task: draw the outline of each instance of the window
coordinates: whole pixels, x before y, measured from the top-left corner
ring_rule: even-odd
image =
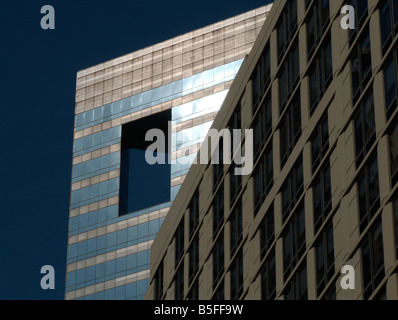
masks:
[[[294,268],[305,251],[306,247],[305,230],[305,216],[304,205],[302,202],[291,219],[288,223],[285,229],[283,236],[283,252],[284,274],[284,279],[286,280]]]
[[[351,45],[356,36],[358,31],[360,30],[366,19],[368,15],[368,0],[351,0],[346,2],[353,7],[354,7],[356,16],[355,19],[355,25],[354,29],[349,29],[350,35],[350,43]]]
[[[234,111],[232,115],[228,125],[230,132],[230,137],[231,135],[233,141],[231,143],[231,158],[233,158],[233,156],[238,144],[241,143],[234,138],[234,130],[241,130],[242,126],[241,125],[241,102],[239,102],[238,105]],[[221,166],[221,172],[223,168]],[[220,159],[222,159],[221,156]],[[234,144],[236,143],[237,145]],[[221,175],[222,177],[222,172]]]
[[[382,42],[383,54],[387,51],[392,42],[392,39],[396,36],[398,29],[398,0],[385,0],[381,6],[380,11],[380,18],[381,38]]]
[[[261,272],[262,288],[262,300],[270,300],[275,299],[276,295],[276,277],[275,254],[275,249],[273,249],[268,256],[265,262]]]
[[[299,80],[299,50],[298,41],[295,41],[281,67],[279,75],[279,107],[280,113],[284,108],[289,98],[292,94]]]
[[[273,204],[272,204],[262,222],[260,226],[261,250],[261,258],[264,258],[274,240],[275,236],[274,219],[274,215]]]
[[[191,246],[189,250],[189,282],[191,282],[195,277],[199,269],[199,237],[200,236],[196,235],[192,242]]]
[[[332,70],[332,65],[331,42],[330,33],[328,33],[319,50],[309,69],[310,99],[310,114],[312,115],[327,89],[333,77]]]
[[[243,255],[241,251],[237,256],[232,263],[231,270],[231,299],[234,300],[238,300],[242,294],[243,292]]]
[[[213,251],[213,288],[215,288],[221,278],[222,275],[224,271],[224,233],[222,232],[216,242]]]
[[[281,163],[281,167],[283,167],[294,148],[301,135],[301,110],[300,95],[300,91],[298,90],[285,113],[281,122],[280,129],[280,141]]]
[[[235,171],[236,165],[232,165],[231,164],[229,173],[230,175],[230,206],[232,207],[238,195],[241,190],[242,184],[242,176],[240,175],[236,175],[234,171]]]
[[[284,53],[291,42],[295,33],[297,29],[297,0],[288,0],[288,1],[281,15],[277,24],[277,37],[278,61],[280,61]]]
[[[265,152],[261,158],[258,164],[254,174],[254,193],[255,215],[257,213],[273,185],[273,154],[272,143],[269,148]]]
[[[219,152],[218,163],[214,163],[213,166],[213,191],[217,188],[221,181],[223,176],[223,171],[224,167],[223,163],[224,151],[223,142],[223,138],[220,138],[217,147]]]
[[[325,301],[332,300],[336,300],[336,285],[334,284],[329,287],[329,288],[322,297],[322,300],[327,300]]]
[[[270,83],[270,56],[269,45],[267,44],[262,54],[254,71],[252,76],[253,86],[253,114],[257,108],[258,107],[263,95],[267,88]]]
[[[390,163],[391,177],[392,183],[392,187],[394,187],[398,180],[398,118],[397,118],[394,126],[390,132],[389,137],[389,143]]]
[[[225,300],[225,293],[224,284],[224,280],[222,280],[222,281],[216,290],[212,298],[212,300]]]
[[[282,194],[282,218],[284,222],[292,211],[294,207],[298,201],[303,191],[303,169],[302,156],[300,155],[293,168],[286,180],[286,181],[281,190]]]
[[[307,270],[305,262],[299,268],[294,275],[287,286],[284,293],[285,299],[286,300],[306,300],[308,299],[307,284]]]
[[[387,300],[386,284],[384,284],[378,291],[375,296],[374,296],[372,300]]]
[[[360,105],[357,113],[354,120],[355,124],[355,136],[356,158],[356,164],[358,168],[368,152],[375,141],[376,137],[375,124],[374,103],[373,98],[373,92],[371,91],[363,100]]]
[[[164,274],[163,265],[163,261],[162,261],[159,266],[155,276],[155,300],[159,300],[162,298],[163,294],[163,280]]]
[[[329,5],[329,0],[317,0],[312,7],[309,12],[309,17],[307,23],[307,47],[308,61],[309,61],[317,46],[320,42],[325,30],[328,25],[330,20]]]
[[[322,231],[317,241],[315,246],[316,250],[316,267],[317,289],[317,295],[319,296],[333,276],[334,274],[334,252],[333,227],[332,222],[329,226]]]
[[[175,300],[182,300],[184,296],[184,264],[182,263],[176,273],[175,280]]]
[[[378,219],[374,226],[368,233],[361,246],[362,250],[362,264],[364,287],[364,298],[368,299],[375,290],[385,276],[382,232],[381,219]]]
[[[362,233],[380,206],[379,187],[378,169],[377,154],[375,153],[365,165],[363,168],[358,180],[359,200],[360,229]]]
[[[224,221],[224,189],[221,187],[217,194],[216,193],[215,199],[213,205],[213,237],[215,237],[220,229]]]
[[[398,62],[397,51],[393,51],[392,55],[389,59],[387,63],[386,67],[384,71],[385,89],[386,111],[387,115],[387,119],[389,119],[393,113],[396,108],[397,104],[397,98],[396,100],[397,94],[397,68]]]
[[[368,83],[372,75],[371,58],[369,27],[367,26],[364,30],[360,38],[355,47],[351,60],[352,87],[353,99],[354,103],[356,102]]]
[[[395,234],[395,241],[396,253],[396,257],[398,260],[398,197],[396,197],[393,203],[393,212],[394,216]]]
[[[239,200],[233,210],[231,214],[230,222],[231,230],[231,256],[233,255],[240,244],[242,239],[242,205],[241,200]]]
[[[328,162],[327,165],[319,171],[314,181],[313,190],[314,219],[314,229],[316,233],[317,231],[325,220],[331,209],[332,204],[331,201],[331,191],[330,170],[330,166]]]
[[[255,155],[254,162],[257,158],[261,152],[266,142],[270,136],[272,131],[272,108],[271,95],[268,95],[263,102],[257,115],[253,125],[254,137],[253,136],[254,142],[254,151]]]
[[[317,125],[312,135],[311,140],[312,162],[312,173],[314,173],[318,167],[322,159],[326,154],[329,148],[329,141],[328,120],[327,113],[320,121]]]
[[[177,266],[182,258],[184,253],[184,219],[182,219],[177,229],[175,237],[175,249],[176,247],[175,256],[175,264],[177,268]]]
[[[194,284],[192,286],[188,295],[188,299],[191,300],[199,300],[199,280],[196,280]]]
[[[189,206],[189,236],[191,237],[196,230],[198,226],[199,222],[199,193],[197,189],[194,195]]]

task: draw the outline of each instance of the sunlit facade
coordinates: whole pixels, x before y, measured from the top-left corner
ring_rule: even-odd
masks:
[[[74,137],[65,299],[110,299],[142,299],[148,287],[150,247],[180,187],[202,141],[213,121],[245,57],[249,53],[271,7],[265,6],[121,57],[81,71],[77,75]],[[147,146],[144,130],[168,127],[172,143],[168,145],[166,157],[172,159],[167,166],[152,168],[144,164],[143,151]]]

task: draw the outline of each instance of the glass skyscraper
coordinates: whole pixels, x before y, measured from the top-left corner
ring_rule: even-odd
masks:
[[[81,71],[77,74],[73,157],[68,244],[65,299],[142,299],[149,285],[149,250],[158,230],[172,203],[199,148],[201,142],[211,125],[245,57],[249,53],[271,7],[271,5],[260,8]],[[145,136],[146,132],[156,128],[167,132],[165,153],[156,155],[165,157],[166,164],[149,165],[145,158],[145,152],[152,143]]]

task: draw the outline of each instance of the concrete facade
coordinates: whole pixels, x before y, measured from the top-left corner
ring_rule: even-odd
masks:
[[[395,27],[391,1],[354,1],[357,21],[354,32],[341,27],[343,1],[297,1],[276,0],[249,56],[245,59],[211,128],[231,128],[231,120],[240,107],[242,129],[256,129],[261,112],[270,104],[271,127],[262,119],[267,133],[254,160],[255,166],[252,174],[242,177],[241,185],[231,200],[232,165],[224,165],[221,180],[214,180],[215,164],[192,166],[151,248],[151,281],[145,299],[398,299],[398,270],[397,257],[398,237],[397,186],[394,179],[397,142],[394,129],[397,125],[396,81],[397,67],[394,63],[397,47],[396,33],[385,29],[388,16]],[[258,99],[253,97],[255,92],[253,79],[263,54],[268,49],[270,70]],[[355,272],[355,289],[344,290],[341,286],[341,267],[351,265]],[[199,221],[193,234],[188,232],[192,215],[192,199],[199,194]],[[281,31],[281,24],[295,14],[297,4],[297,26],[287,35]],[[322,3],[328,3],[328,15],[318,18],[316,37],[311,32],[311,22],[318,9],[327,9]],[[221,222],[215,213],[219,208],[217,194],[223,194],[223,206]],[[196,259],[195,240],[199,239],[199,253]],[[284,67],[289,69],[288,80],[284,78]],[[241,225],[234,217],[235,213],[242,218]],[[294,66],[299,67],[296,82]],[[182,242],[179,230],[185,235]],[[261,190],[260,201],[256,190]],[[241,204],[241,214],[236,207]],[[261,178],[257,173],[265,171]]]

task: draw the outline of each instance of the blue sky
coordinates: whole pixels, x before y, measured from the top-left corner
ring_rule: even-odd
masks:
[[[98,0],[41,1],[35,0],[3,0],[0,22],[0,211],[0,299],[64,299],[64,289],[70,189],[74,116],[75,80],[77,71],[120,56],[264,5],[271,1],[248,0],[154,1],[116,0],[112,1]],[[42,30],[40,26],[40,8],[48,4],[55,8],[55,30]],[[40,286],[41,275],[40,270],[43,265],[52,265],[55,270],[55,290],[42,290]]]

